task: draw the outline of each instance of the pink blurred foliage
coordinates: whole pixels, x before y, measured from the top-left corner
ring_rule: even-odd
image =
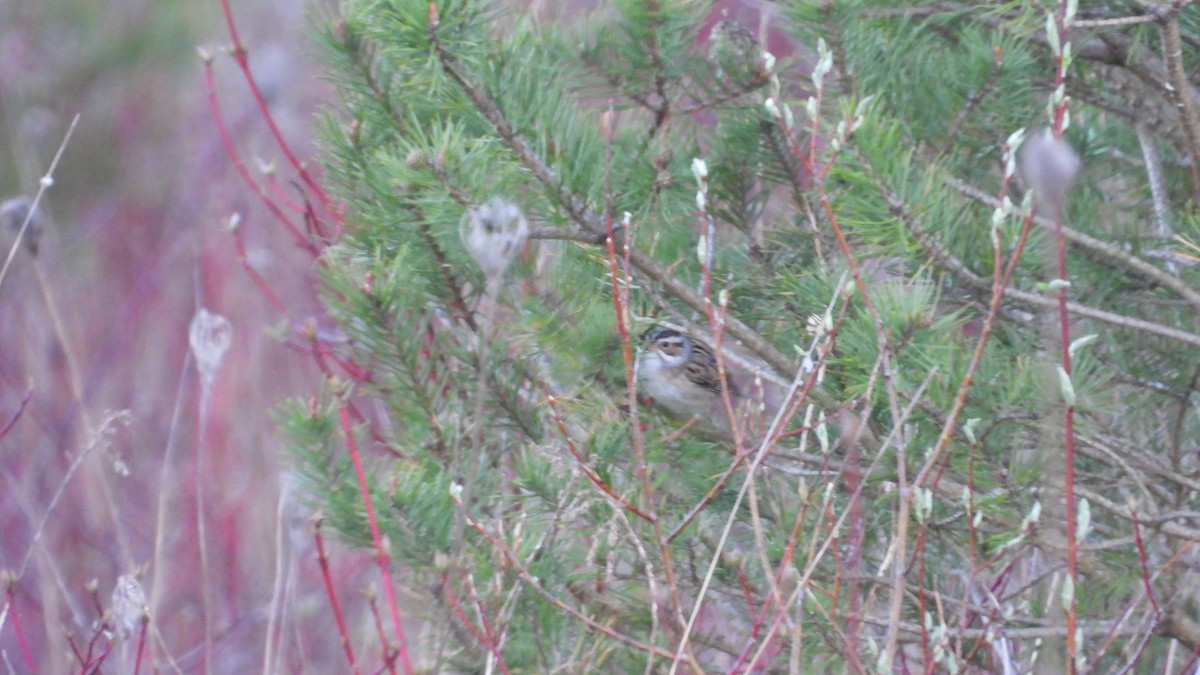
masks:
[[[301,331],[320,311],[312,256],[294,243],[239,178],[216,133],[192,44],[228,41],[218,5],[193,0],[162,12],[154,2],[126,0],[104,10],[74,2],[67,11],[29,3],[0,7],[0,198],[33,193],[74,113],[82,119],[41,206],[50,221],[36,260],[22,250],[0,288],[0,422],[22,414],[0,440],[0,568],[17,574],[28,554],[29,566],[11,587],[14,605],[0,632],[0,646],[19,670],[27,666],[13,623],[18,620],[35,668],[45,672],[67,672],[68,636],[83,646],[95,637],[101,617],[84,585],[94,580],[104,610],[118,576],[137,572],[153,607],[152,625],[162,636],[151,640],[143,673],[173,660],[185,672],[204,672],[205,592],[214,639],[212,670],[225,673],[260,669],[270,640],[278,672],[335,672],[346,666],[305,514],[285,485],[287,464],[273,421],[273,410],[286,396],[312,396],[321,384]],[[254,72],[282,132],[311,170],[318,170],[311,121],[331,92],[311,60],[304,3],[240,2],[236,8]],[[303,199],[233,61],[219,53],[215,66],[220,99],[231,136],[245,157],[276,162],[283,194]],[[201,306],[230,320],[234,338],[213,383],[206,424],[200,429],[200,381],[188,359],[188,324]],[[358,594],[374,578],[362,556],[334,547],[331,565],[355,636],[368,636],[369,609]],[[226,223],[239,213],[248,259],[288,310],[277,313],[250,280],[238,259]],[[204,494],[209,583],[205,589],[200,557],[196,490]],[[107,445],[88,452],[68,481],[68,472],[104,419],[112,419]],[[275,584],[291,581],[281,598],[273,637],[266,636]],[[133,672],[116,658],[131,645],[117,644],[105,662],[117,672]],[[72,389],[71,359],[77,366],[81,407]],[[12,243],[11,231],[0,234],[3,255]],[[157,534],[160,498],[164,504],[162,537]],[[267,331],[285,334],[291,349]]]

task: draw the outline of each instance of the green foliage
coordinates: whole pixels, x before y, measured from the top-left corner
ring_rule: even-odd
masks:
[[[1051,225],[1028,223],[1020,205],[992,231],[993,194],[1016,201],[1039,186],[1005,174],[1004,145],[1017,128],[1042,128],[1056,64],[1043,39],[1045,18],[1035,3],[952,7],[941,3],[793,3],[775,28],[799,46],[830,45],[830,71],[813,103],[806,47],[777,59],[774,74],[734,25],[710,54],[696,44],[710,18],[707,2],[621,2],[572,29],[501,11],[499,3],[438,3],[436,27],[424,1],[346,2],[341,23],[323,36],[329,65],[342,94],[325,124],[328,171],[348,206],[354,230],[324,261],[329,313],[347,337],[343,355],[372,374],[346,395],[380,402],[387,455],[372,461],[393,553],[414,576],[464,599],[469,572],[490,622],[507,627],[503,657],[511,670],[644,670],[645,648],[614,640],[583,620],[564,617],[546,594],[635,641],[673,652],[695,597],[708,588],[690,659],[725,670],[768,628],[813,663],[896,658],[896,644],[929,640],[931,596],[976,597],[978,588],[1021,588],[1001,600],[1008,609],[952,608],[960,627],[1036,601],[1033,613],[1050,621],[1062,614],[1024,573],[1036,550],[1058,560],[1064,551],[1062,339],[1056,302],[1057,246]],[[1138,257],[1165,246],[1146,224],[1154,215],[1136,128],[1095,101],[1122,96],[1112,65],[1077,57],[1068,72],[1072,122],[1065,136],[1086,166],[1062,214],[1065,224],[1113,248],[1077,236],[1065,252],[1071,299],[1070,337],[1098,336],[1073,356],[1075,471],[1097,522],[1090,537],[1117,538],[1130,527],[1111,483],[1136,492],[1127,469],[1131,448],[1152,447],[1163,467],[1196,423],[1190,414],[1162,416],[1196,387],[1194,349],[1164,327],[1187,334],[1197,307],[1166,276],[1191,284],[1197,274]],[[727,300],[723,340],[746,379],[787,362],[794,371],[767,373],[770,387],[783,388],[805,362],[819,366],[821,384],[801,404],[749,481],[747,469],[781,401],[736,445],[717,415],[688,429],[641,402],[631,410],[628,377],[641,332],[658,320],[687,325],[708,339],[714,329],[692,292],[706,282],[698,241],[711,221],[716,235],[708,301]],[[298,463],[334,525],[356,544],[366,541],[330,414],[291,410],[286,416]],[[533,233],[506,273],[490,276],[473,259],[471,210],[498,196],[521,208]],[[1115,602],[1080,601],[1079,616],[1102,624],[1138,590],[1139,557],[1129,548],[1087,556],[1089,592]],[[447,628],[455,663],[481,663],[492,647],[439,597],[426,619]],[[1170,161],[1162,189],[1186,202],[1186,151],[1160,146]],[[806,630],[757,625],[757,610],[806,585],[783,609]],[[698,208],[692,157],[708,164],[706,207]],[[1011,295],[990,315],[995,285],[1012,266]],[[1195,239],[1199,227],[1187,207],[1177,205],[1177,231]],[[907,588],[871,579],[890,574],[902,552]],[[628,225],[618,226],[612,263],[602,235],[628,211]],[[884,598],[901,592],[896,616]]]

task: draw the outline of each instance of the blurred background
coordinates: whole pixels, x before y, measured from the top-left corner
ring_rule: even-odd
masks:
[[[304,200],[233,59],[224,50],[231,41],[218,0],[119,0],[112,2],[9,0],[0,4],[0,201],[34,194],[74,116],[80,118],[34,221],[43,227],[35,257],[26,238],[0,284],[0,563],[6,582],[0,619],[0,655],[5,672],[70,672],[79,653],[111,651],[105,663],[110,672],[133,672],[128,662],[138,637],[99,631],[103,615],[115,611],[113,589],[124,574],[139,582],[153,618],[148,659],[167,672],[204,672],[207,613],[212,672],[337,672],[346,666],[320,575],[309,520],[287,489],[286,466],[271,414],[282,398],[317,394],[321,380],[311,357],[284,344],[317,311],[311,257],[294,243],[241,180],[215,129],[197,46],[212,52],[218,100],[231,135],[258,181],[265,166],[279,165],[278,189],[298,203]],[[317,167],[313,122],[332,91],[320,75],[308,29],[332,11],[311,1],[234,0],[232,9],[256,79],[282,133],[300,158]],[[201,307],[228,319],[233,337],[212,382],[206,421],[201,420],[202,385],[189,351],[189,323]],[[350,621],[371,621],[360,592],[368,585],[361,557],[332,544],[335,579],[342,585]],[[247,261],[288,309],[287,317],[272,307],[242,267],[228,225],[234,213],[240,219]],[[0,257],[7,256],[16,234],[7,222],[0,233]]]

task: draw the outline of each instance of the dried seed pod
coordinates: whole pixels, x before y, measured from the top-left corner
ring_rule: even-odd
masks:
[[[14,236],[23,236],[22,241],[32,255],[37,256],[39,240],[43,229],[43,221],[40,210],[34,209],[33,200],[23,195],[5,200],[0,205],[0,225],[12,232]],[[24,235],[20,234],[24,227]]]
[[[118,636],[123,639],[137,634],[146,619],[148,620],[148,607],[144,589],[134,574],[126,574],[118,577],[112,593],[111,608],[112,624]]]
[[[529,231],[527,220],[517,205],[501,197],[494,197],[485,204],[469,209],[464,215],[460,225],[460,235],[464,245],[479,265],[489,283],[500,279],[527,239]]]
[[[207,390],[211,385],[225,355],[232,343],[233,328],[230,322],[224,317],[201,308],[194,315],[189,328],[189,344],[201,376],[202,386]]]
[[[1048,130],[1030,137],[1022,146],[1020,157],[1020,166],[1022,175],[1026,183],[1034,192],[1040,206],[1049,209],[1059,208],[1065,205],[1066,194],[1078,176],[1082,164],[1077,152],[1064,140],[1056,137]]]

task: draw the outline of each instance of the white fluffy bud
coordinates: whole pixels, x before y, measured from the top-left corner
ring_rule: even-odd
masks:
[[[1020,167],[1023,176],[1035,195],[1040,206],[1047,208],[1056,208],[1064,205],[1067,192],[1077,178],[1081,165],[1081,161],[1078,155],[1068,143],[1060,138],[1056,138],[1047,130],[1027,140],[1022,147],[1020,158]]]
[[[460,233],[464,246],[476,261],[489,281],[499,280],[526,241],[529,231],[527,220],[517,205],[500,197],[494,197],[486,203],[470,209],[464,214],[460,227]]]

